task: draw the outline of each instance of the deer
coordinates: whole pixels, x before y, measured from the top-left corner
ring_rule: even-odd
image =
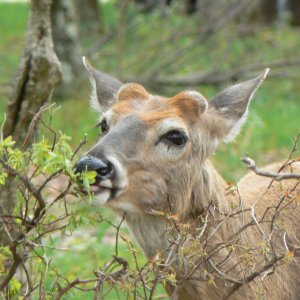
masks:
[[[290,176],[290,180],[279,180],[258,175],[254,172],[248,173],[234,186],[229,186],[209,160],[220,143],[233,141],[240,131],[247,118],[250,103],[257,89],[267,76],[269,69],[253,79],[232,85],[208,100],[199,92],[191,90],[182,91],[171,97],[165,97],[151,94],[139,83],[124,83],[112,76],[95,69],[84,56],[83,63],[89,77],[92,89],[91,104],[99,112],[102,135],[98,142],[78,160],[75,166],[75,172],[80,173],[88,169],[96,172],[95,182],[89,187],[94,196],[93,205],[110,207],[118,216],[124,216],[126,224],[149,260],[161,253],[163,260],[175,270],[178,286],[166,282],[165,288],[171,299],[187,300],[194,299],[300,299],[300,269],[298,248],[300,240],[300,210],[295,199],[299,199],[300,189],[299,177]],[[297,175],[300,169],[299,160],[289,164],[275,163],[265,167],[266,172],[290,172]],[[197,242],[196,250],[191,259],[185,258],[179,263],[178,244],[186,250],[192,244],[192,240]],[[189,235],[198,237],[180,240],[180,228],[185,225],[190,229]],[[213,274],[213,285],[207,281],[208,273]],[[169,217],[158,212],[167,212]],[[199,259],[197,252],[203,254]]]

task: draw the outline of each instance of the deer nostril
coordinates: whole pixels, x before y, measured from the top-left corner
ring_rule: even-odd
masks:
[[[101,166],[101,167],[95,170],[101,178],[109,178],[113,175],[113,171],[114,169],[112,164],[108,161],[105,166]]]
[[[96,180],[96,184],[100,182],[102,180],[112,178],[114,172],[114,168],[112,164],[108,161],[106,160],[102,160],[92,156],[86,156],[84,157],[83,157],[75,164],[74,169],[75,173],[81,173],[85,171],[96,171],[97,173]]]

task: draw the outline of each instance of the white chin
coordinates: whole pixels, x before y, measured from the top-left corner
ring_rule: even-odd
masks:
[[[102,191],[94,195],[93,205],[97,205],[98,206],[103,205],[109,200],[110,196],[110,190],[102,190]]]

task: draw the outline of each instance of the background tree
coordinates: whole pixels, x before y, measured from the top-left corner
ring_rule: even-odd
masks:
[[[79,40],[79,18],[77,14],[76,6],[74,1],[62,0],[54,0],[51,9],[51,19],[52,23],[53,39],[55,47],[55,50],[61,62],[62,66],[63,79],[62,84],[58,89],[58,93],[65,94],[69,93],[75,85],[75,83],[81,71],[81,60],[82,52]]]
[[[289,4],[292,18],[291,19],[291,24],[295,26],[300,26],[300,1],[294,0],[289,0]]]
[[[79,19],[79,24],[80,36],[83,37],[84,35],[95,36],[99,35],[103,29],[103,25],[101,22],[100,16],[101,12],[101,7],[99,1],[95,0],[88,0],[84,1],[80,0],[76,0],[75,3],[77,12]]]
[[[277,0],[260,0],[260,4],[261,20],[264,22],[269,23],[275,21],[277,16]]]
[[[61,73],[60,64],[54,51],[53,47],[50,14],[50,10],[51,0],[32,0],[30,6],[30,12],[28,25],[26,35],[24,51],[19,69],[16,76],[13,81],[12,93],[7,106],[6,114],[6,118],[3,129],[3,139],[12,135],[18,146],[24,146],[28,145],[34,136],[37,123],[31,128],[29,128],[33,117],[48,100],[54,88],[61,79]],[[14,207],[15,201],[13,192],[16,188],[12,180],[11,183],[1,189],[1,196],[0,214],[11,214]],[[4,230],[0,230],[0,244],[5,244],[8,237]],[[4,221],[9,223],[9,219]]]

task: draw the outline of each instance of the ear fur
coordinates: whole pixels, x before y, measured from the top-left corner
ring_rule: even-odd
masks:
[[[207,101],[203,95],[198,92],[194,91],[184,91],[177,94],[173,97],[169,99],[168,98],[168,103],[174,107],[178,109],[181,114],[188,116],[193,116],[196,118],[207,109],[208,105]]]
[[[119,89],[123,83],[116,78],[98,70],[91,66],[89,62],[86,57],[82,57],[83,64],[88,73],[92,89],[91,98],[90,102],[92,107],[96,110],[101,113],[109,108],[116,100],[116,95]]]
[[[117,94],[117,99],[120,101],[126,101],[131,99],[135,99],[144,100],[148,99],[150,95],[145,89],[144,87],[138,84],[134,83],[130,83],[123,85],[119,90]]]
[[[251,80],[237,84],[227,88],[218,94],[211,100],[209,102],[209,106],[208,111],[210,115],[214,117],[217,121],[215,127],[219,125],[218,129],[214,128],[214,131],[218,133],[218,138],[222,139],[226,142],[232,141],[239,133],[241,129],[247,118],[248,110],[249,105],[256,91],[260,85],[266,77],[270,69],[265,69],[263,73],[257,77]]]
[[[200,93],[196,91],[192,91],[192,90],[190,91],[186,91],[185,93],[187,96],[192,98],[197,101],[199,105],[200,111],[202,114],[208,107],[208,103],[205,97]]]

